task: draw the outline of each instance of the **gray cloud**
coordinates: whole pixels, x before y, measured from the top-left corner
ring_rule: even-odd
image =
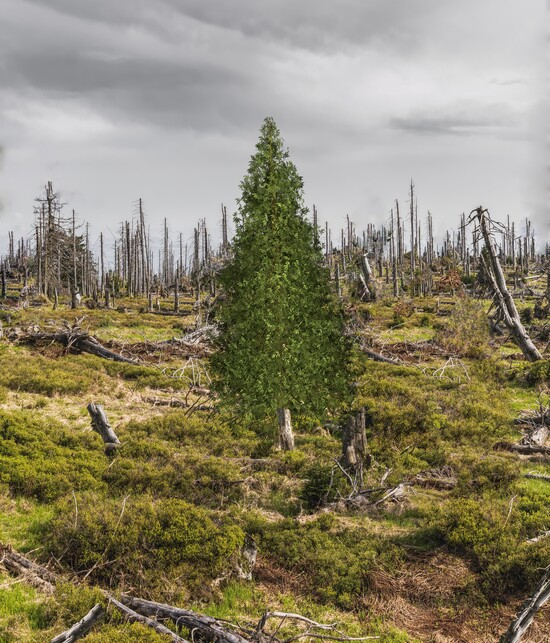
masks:
[[[182,223],[180,196],[183,190],[189,217],[206,216],[217,209],[221,200],[232,203],[263,117],[273,114],[306,181],[307,194],[334,223],[348,211],[360,221],[384,219],[386,210],[414,176],[432,212],[461,211],[480,199],[524,214],[541,212],[541,198],[534,203],[529,180],[509,181],[507,176],[534,176],[533,165],[540,165],[528,139],[540,138],[544,128],[539,119],[530,131],[525,122],[538,94],[545,0],[504,4],[499,0],[464,0],[460,4],[429,0],[344,0],[334,3],[311,0],[211,0],[0,0],[0,140],[5,146],[5,210],[15,220],[27,222],[34,194],[48,178],[94,212],[99,222],[127,216],[123,208],[141,193],[152,212],[174,217],[174,227]],[[464,176],[460,193],[427,185],[445,186],[449,169]],[[100,193],[89,196],[89,182],[105,185]]]

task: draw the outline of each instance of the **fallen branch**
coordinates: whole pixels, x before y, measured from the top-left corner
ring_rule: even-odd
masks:
[[[222,626],[219,620],[191,611],[126,595],[122,595],[121,601],[124,605],[144,616],[165,619],[170,619],[178,625],[182,625],[191,630],[207,638],[216,640],[219,643],[249,643],[249,639],[243,637],[235,632],[228,630],[226,625]]]
[[[373,359],[373,360],[394,365],[401,366],[404,364],[401,361],[396,359],[387,357],[368,348],[364,346],[361,347],[362,352]]]
[[[0,544],[0,550],[1,556],[0,561],[7,570],[12,573],[22,577],[34,587],[48,594],[52,594],[55,590],[54,585],[56,576],[46,568],[34,562],[15,551],[11,546]]]
[[[170,636],[175,643],[189,643],[189,640],[183,638],[162,624],[154,620],[140,614],[125,605],[110,595],[106,594],[109,600],[117,609],[123,613],[126,619],[130,622],[137,622],[147,626],[153,629],[160,634]]]
[[[550,482],[550,476],[548,475],[533,473],[528,473],[523,475],[523,477],[531,479],[544,480],[542,481]]]
[[[543,454],[550,455],[550,446],[541,446],[525,444],[513,443],[503,441],[496,444],[492,447],[496,450],[504,450],[511,451],[526,455],[531,454]]]
[[[79,621],[70,628],[52,639],[51,643],[72,643],[78,639],[84,637],[93,627],[96,623],[103,619],[105,611],[101,604],[98,603]]]
[[[542,533],[535,537],[531,538],[526,541],[529,543],[536,543],[544,539],[549,536],[550,536],[550,530],[547,531]]]
[[[500,643],[515,643],[519,642],[531,624],[537,613],[548,600],[550,597],[550,565],[546,570],[541,580],[534,593],[522,606],[521,610],[512,622],[504,635],[500,638]]]

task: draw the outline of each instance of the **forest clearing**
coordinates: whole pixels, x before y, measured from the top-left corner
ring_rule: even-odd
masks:
[[[348,217],[347,228],[336,234],[303,207],[300,181],[272,121],[267,118],[242,188],[234,238],[228,234],[227,209],[222,206],[221,242],[216,249],[204,220],[198,224],[190,248],[164,228],[163,245],[155,256],[140,200],[135,219],[122,224],[114,247],[92,254],[87,233],[63,207],[50,182],[37,200],[35,229],[29,239],[11,239],[1,265],[0,322],[0,639],[4,641],[164,641],[213,641],[376,640],[386,642],[550,641],[549,581],[550,545],[550,258],[530,225],[498,222],[481,206],[464,215],[440,246],[434,240],[430,216],[425,228],[418,216],[413,181],[405,215],[396,201],[387,226],[357,231]],[[508,629],[528,598],[537,597],[515,631]]]

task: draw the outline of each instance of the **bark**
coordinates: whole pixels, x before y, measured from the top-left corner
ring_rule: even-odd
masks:
[[[137,622],[150,627],[160,634],[170,636],[175,643],[189,643],[189,641],[181,637],[162,624],[138,613],[129,607],[120,602],[113,597],[109,595],[109,601],[121,611],[129,622]]]
[[[96,623],[103,619],[105,611],[101,604],[98,603],[79,621],[69,629],[63,632],[52,639],[51,643],[72,643],[78,639],[83,638],[93,627]]]
[[[86,406],[91,417],[92,428],[102,437],[105,447],[106,452],[110,452],[117,448],[120,442],[114,431],[109,423],[103,408],[101,404],[91,403]]]
[[[248,639],[244,638],[238,634],[230,631],[220,624],[220,622],[214,618],[172,606],[123,595],[120,600],[124,605],[145,616],[164,619],[171,619],[175,622],[203,636],[208,639],[217,641],[217,643],[248,643]]]
[[[16,552],[10,546],[6,546],[0,543],[0,551],[1,557],[0,561],[8,571],[23,577],[33,586],[48,594],[53,594],[55,590],[54,585],[56,578],[54,574],[47,569]]]
[[[507,631],[500,639],[500,643],[516,643],[520,641],[532,622],[537,613],[550,598],[550,567],[546,567],[546,571],[534,593],[523,605],[521,610],[509,627]]]
[[[366,252],[362,254],[361,259],[360,265],[361,269],[361,275],[364,282],[364,285],[369,295],[371,300],[377,300],[377,294],[372,271],[368,259]]]
[[[506,442],[498,442],[494,447],[495,449],[499,449],[517,452],[518,453],[527,455],[530,454],[543,454],[550,455],[550,446],[543,446],[528,444],[522,444]]]
[[[356,472],[361,472],[364,466],[370,464],[370,456],[368,453],[365,423],[366,414],[364,408],[358,411],[354,411],[350,416],[342,432],[342,466],[346,469]]]
[[[489,263],[487,272],[505,325],[509,329],[522,352],[528,361],[542,360],[542,356],[530,338],[521,321],[514,301],[506,285],[505,277],[496,252],[490,229],[489,213],[480,206],[475,210],[478,221],[488,255]]]
[[[520,440],[519,444],[525,445],[540,446],[544,446],[548,437],[549,433],[549,429],[547,425],[542,425],[536,427],[526,435]]]
[[[291,419],[291,414],[289,408],[277,408],[278,426],[278,445],[281,450],[286,451],[290,451],[294,449],[294,438]]]

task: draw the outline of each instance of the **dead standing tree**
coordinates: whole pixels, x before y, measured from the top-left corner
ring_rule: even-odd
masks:
[[[542,360],[542,356],[530,338],[523,325],[511,294],[508,290],[503,270],[499,261],[492,234],[492,223],[488,210],[480,206],[470,212],[470,219],[477,218],[479,228],[485,244],[487,259],[482,258],[486,263],[486,272],[489,279],[500,317],[510,332],[528,361]]]

